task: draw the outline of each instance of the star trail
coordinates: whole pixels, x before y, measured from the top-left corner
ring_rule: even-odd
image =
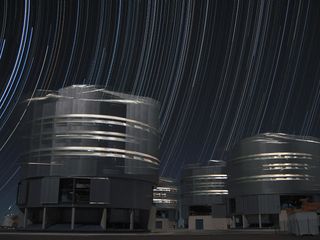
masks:
[[[16,150],[19,144],[15,132],[29,105],[22,101],[31,97],[36,89],[53,90],[76,84],[94,84],[116,91],[151,97],[161,102],[161,176],[178,177],[184,163],[205,162],[211,159],[225,159],[229,150],[242,138],[265,132],[279,132],[320,137],[318,122],[320,111],[320,2],[316,0],[279,1],[275,0],[208,0],[198,1],[194,0],[106,1],[50,1],[22,0],[18,1],[0,0],[0,208],[0,214],[14,203],[17,179],[19,174],[19,157]]]

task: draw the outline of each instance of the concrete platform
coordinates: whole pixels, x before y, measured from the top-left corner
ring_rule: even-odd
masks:
[[[170,233],[59,233],[37,232],[0,232],[0,240],[92,240],[106,240],[110,239],[115,240],[125,240],[129,239],[136,240],[209,240],[268,240],[289,240],[300,239],[302,238],[291,235],[269,231],[250,231],[232,230],[230,231],[178,231]],[[315,240],[320,239],[320,236],[303,236],[303,240]]]

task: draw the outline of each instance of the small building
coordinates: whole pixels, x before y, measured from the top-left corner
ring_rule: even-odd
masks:
[[[289,209],[296,209],[301,207],[302,199],[317,202],[320,198],[320,140],[316,138],[303,136],[299,136],[277,133],[265,133],[244,139],[235,146],[227,162],[228,176],[229,202],[230,215],[232,216],[232,223],[231,227],[238,228],[279,228],[284,230],[288,229],[287,224],[288,218],[287,213]]]
[[[153,203],[155,207],[156,211],[156,215],[155,222],[154,231],[171,231],[177,228],[178,214],[178,201],[179,193],[177,184],[175,180],[167,178],[160,178],[159,183],[157,187],[153,189]]]
[[[184,226],[191,230],[220,230],[228,228],[229,220],[227,216],[227,199],[228,191],[226,188],[226,182],[227,178],[225,162],[218,160],[210,160],[207,165],[189,165],[184,168],[181,179],[181,211],[182,219],[184,219]]]

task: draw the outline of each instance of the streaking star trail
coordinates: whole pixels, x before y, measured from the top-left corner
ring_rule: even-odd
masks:
[[[210,159],[224,159],[227,152],[242,138],[265,132],[279,132],[320,137],[318,122],[319,115],[320,75],[320,2],[315,0],[286,1],[266,0],[240,0],[210,1],[180,0],[173,1],[151,0],[132,1],[128,0],[106,1],[42,1],[30,0],[18,1],[0,0],[0,182],[0,212],[5,212],[15,199],[19,157],[15,150],[18,146],[16,130],[28,107],[28,102],[23,101],[32,97],[36,89],[53,90],[76,84],[95,84],[115,91],[150,97],[161,102],[160,116],[161,124],[161,176],[177,178],[184,163],[206,162]]]

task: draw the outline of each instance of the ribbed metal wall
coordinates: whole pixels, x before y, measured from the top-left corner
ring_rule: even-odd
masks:
[[[182,174],[181,181],[181,194],[182,204],[187,206],[198,205],[208,205],[219,204],[224,203],[225,196],[228,194],[228,190],[226,188],[226,184],[227,176],[225,166],[223,163],[217,163],[213,165],[199,166],[195,165],[195,166],[190,165],[185,168]]]
[[[122,176],[139,178],[156,182],[159,163],[159,134],[158,130],[159,124],[158,114],[159,108],[156,102],[150,99],[117,93],[89,86],[80,86],[76,85],[62,89],[55,93],[32,99],[30,122],[26,126],[27,132],[26,136],[31,137],[28,151],[24,154],[22,162],[24,178],[46,176]]]
[[[320,189],[320,140],[312,137],[300,137],[291,135],[275,133],[262,134],[242,140],[233,150],[231,157],[228,161],[228,178],[229,176],[228,186],[231,196],[268,194],[306,194],[319,193]]]
[[[176,181],[168,178],[160,178],[159,184],[158,184],[156,188],[153,189],[153,203],[157,209],[177,209],[179,196],[178,187]]]

